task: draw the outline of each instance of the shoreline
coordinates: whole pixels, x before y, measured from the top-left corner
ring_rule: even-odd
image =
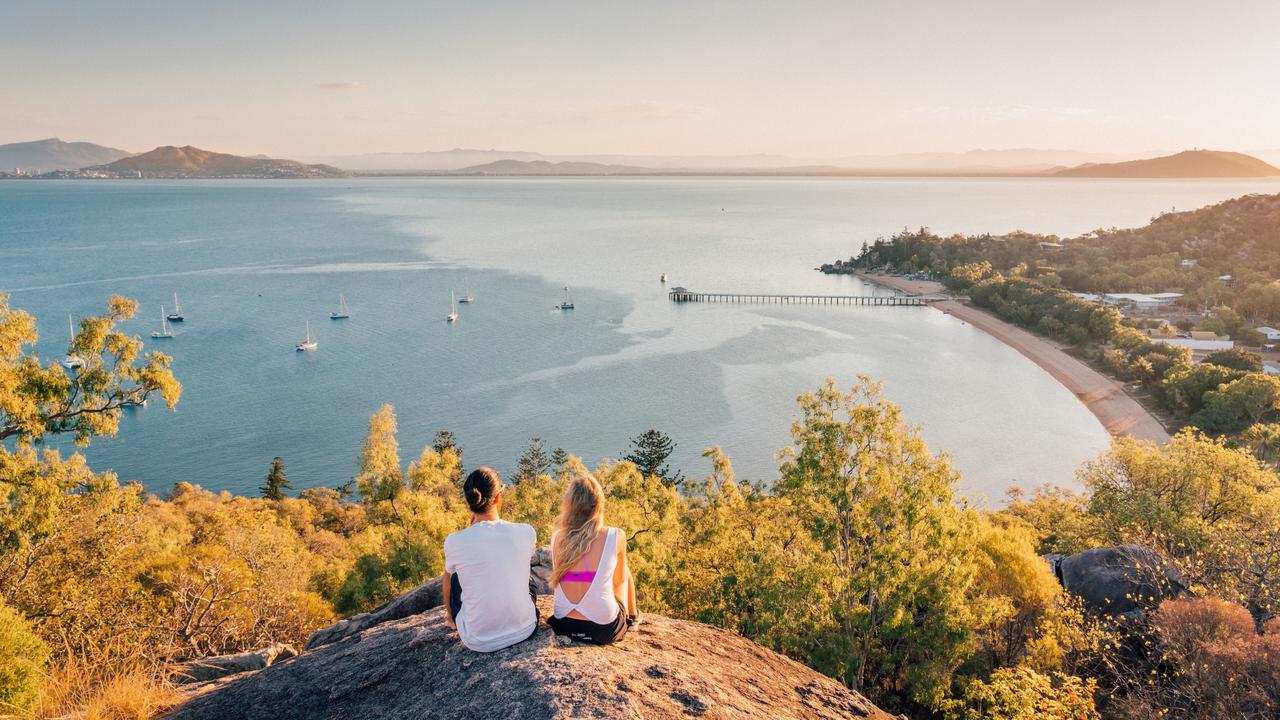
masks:
[[[1124,435],[1161,444],[1170,441],[1170,434],[1153,414],[1126,393],[1121,384],[1105,376],[1064,351],[1048,339],[1034,334],[975,307],[950,299],[930,304],[936,308],[972,325],[1017,351],[1043,369],[1073,394],[1099,421],[1112,437]],[[854,275],[862,280],[900,291],[915,294],[950,294],[941,283],[873,274],[858,270]]]

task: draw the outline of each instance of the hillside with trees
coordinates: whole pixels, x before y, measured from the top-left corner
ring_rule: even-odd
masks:
[[[1203,363],[1194,363],[1188,350],[1157,342],[1142,332],[1152,321],[1123,315],[1115,307],[1079,298],[1071,293],[1181,292],[1172,313],[1179,316],[1179,329],[1199,329],[1234,338],[1243,345],[1259,346],[1264,340],[1253,326],[1280,321],[1280,195],[1248,195],[1190,212],[1166,213],[1142,228],[1098,230],[1073,239],[1019,232],[1006,235],[938,236],[925,229],[904,232],[864,245],[858,256],[823,266],[823,272],[843,273],[864,269],[882,269],[937,278],[998,317],[1077,347],[1077,353],[1121,379],[1140,384],[1175,422],[1192,425],[1254,451],[1268,465],[1280,460],[1271,438],[1280,434],[1280,379],[1264,373],[1257,355],[1239,350],[1209,355]]]
[[[1164,448],[1125,439],[1079,470],[1084,494],[1059,489],[1013,490],[1004,509],[977,509],[955,495],[959,475],[945,454],[935,454],[871,379],[863,377],[846,387],[830,382],[800,397],[777,477],[766,483],[741,480],[720,448],[706,449],[707,470],[678,482],[663,453],[673,442],[657,431],[638,434],[631,451],[651,472],[627,460],[605,460],[591,470],[607,491],[607,521],[623,529],[643,611],[713,625],[798,661],[864,694],[883,709],[922,719],[1030,718],[1272,717],[1280,703],[1280,594],[1275,558],[1280,549],[1280,481],[1250,453],[1189,430]],[[104,316],[84,319],[72,345],[87,366],[73,374],[34,355],[34,319],[0,299],[0,519],[0,704],[21,718],[151,717],[186,698],[179,669],[199,660],[286,642],[300,646],[312,632],[345,616],[373,609],[441,574],[443,539],[470,519],[459,492],[464,459],[451,434],[402,459],[393,407],[374,413],[363,444],[351,437],[356,473],[292,495],[283,458],[264,468],[263,497],[239,497],[180,483],[160,493],[91,469],[80,454],[62,454],[41,441],[71,434],[82,446],[117,432],[123,403],[153,397],[174,406],[182,393],[169,359],[117,330],[137,304],[115,297]],[[567,479],[587,468],[568,453],[549,453],[536,440],[526,452],[503,514],[534,526],[545,544]],[[1128,561],[1120,590],[1076,583],[1094,552]],[[1148,583],[1143,568],[1156,568],[1169,582]]]

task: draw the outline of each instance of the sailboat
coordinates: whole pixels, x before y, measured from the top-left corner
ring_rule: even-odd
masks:
[[[75,338],[74,323],[71,314],[68,314],[70,342],[68,353],[62,362],[63,366],[69,369],[78,369],[84,367],[85,361],[73,352],[75,351],[70,347],[74,345]]]
[[[335,320],[340,319],[346,319],[350,317],[345,301],[344,295],[340,292],[340,302],[338,310],[330,313],[330,318]]]
[[[457,303],[470,303],[474,302],[474,297],[469,293],[469,289],[468,287],[463,296],[457,299]]]
[[[309,320],[306,323],[306,333],[305,340],[295,344],[296,351],[312,351],[318,349],[318,344],[312,336],[310,329]]]
[[[451,312],[446,318],[447,322],[453,323],[458,319],[458,315],[456,307],[456,295],[451,291]]]
[[[151,333],[151,337],[159,339],[167,338],[171,338],[174,336],[171,328],[169,324],[168,317],[164,306],[162,304],[161,309],[161,329]]]
[[[183,322],[185,319],[182,313],[181,307],[176,292],[174,294],[174,304],[175,310],[167,315],[167,319],[171,322]]]
[[[576,309],[570,293],[569,289],[566,285],[564,288],[565,294],[565,300],[557,306],[561,310],[569,310]]]

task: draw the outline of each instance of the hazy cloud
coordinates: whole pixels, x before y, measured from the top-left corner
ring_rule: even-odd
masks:
[[[329,90],[358,90],[362,88],[362,84],[357,81],[343,81],[341,82],[330,82],[317,84],[318,88]]]
[[[945,120],[983,123],[1010,120],[1060,118],[1074,118],[1097,115],[1101,112],[1096,108],[1061,106],[1036,106],[1021,104],[1007,104],[970,107],[934,106],[913,108],[906,113],[910,117],[925,120]]]

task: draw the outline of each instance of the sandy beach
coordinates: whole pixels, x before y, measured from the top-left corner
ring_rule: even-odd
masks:
[[[1159,443],[1169,442],[1170,436],[1158,420],[1139,403],[1128,395],[1119,383],[1101,374],[1065,352],[1048,339],[1031,333],[972,306],[953,300],[932,303],[932,306],[980,329],[1021,353],[1041,367],[1068,389],[1097,417],[1107,431],[1114,436],[1124,435]],[[858,276],[864,280],[913,294],[947,294],[945,287],[938,282],[859,272]]]

